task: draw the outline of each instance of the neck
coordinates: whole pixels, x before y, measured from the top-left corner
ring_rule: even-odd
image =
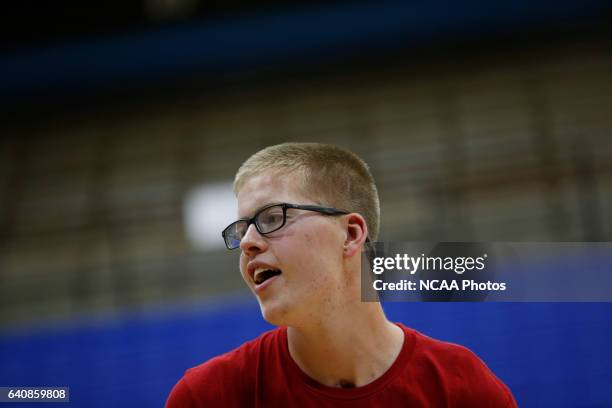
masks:
[[[352,313],[334,313],[332,318],[327,318],[298,327],[292,326],[288,328],[288,345],[291,356],[300,368],[313,379],[324,385],[335,387],[358,387],[368,384],[383,375],[391,366],[401,351],[404,339],[403,330],[387,320],[379,302],[359,302],[349,309]]]

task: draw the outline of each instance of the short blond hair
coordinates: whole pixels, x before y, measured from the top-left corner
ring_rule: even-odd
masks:
[[[242,164],[237,173],[234,182],[234,191],[237,195],[239,191],[250,178],[268,171],[285,171],[300,175],[302,180],[302,187],[306,193],[314,195],[322,204],[351,212],[359,213],[364,217],[369,231],[368,235],[371,241],[376,241],[378,236],[380,219],[380,207],[378,194],[374,179],[367,164],[357,155],[349,151],[336,146],[317,143],[285,143],[265,148],[254,154]]]

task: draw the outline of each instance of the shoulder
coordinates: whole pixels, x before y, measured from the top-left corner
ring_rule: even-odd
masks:
[[[235,349],[215,357],[195,367],[189,369],[185,372],[184,379],[190,386],[195,387],[199,385],[214,383],[222,383],[248,380],[256,367],[259,358],[263,351],[264,355],[267,347],[271,347],[276,340],[280,333],[280,328],[266,332],[255,339],[247,342]]]
[[[218,405],[220,396],[228,396],[227,390],[230,385],[234,392],[230,394],[245,396],[250,395],[255,383],[258,362],[279,339],[281,335],[281,329],[277,329],[266,332],[255,339],[243,344],[237,348],[213,358],[199,365],[186,370],[185,374],[174,387],[168,399],[167,407],[206,406],[202,401],[213,401]],[[180,401],[184,403],[171,404],[172,401]]]
[[[414,358],[428,360],[443,363],[446,367],[450,368],[454,367],[463,370],[467,368],[474,369],[480,369],[484,364],[472,351],[465,347],[454,343],[438,340],[425,335],[417,331],[412,330],[414,337]]]
[[[453,399],[457,401],[459,407],[466,403],[472,406],[514,408],[516,403],[509,389],[486,365],[477,355],[464,346],[434,339],[404,326],[405,333],[414,337],[414,350],[411,363],[420,368],[425,376],[437,380],[444,384],[444,388],[453,394]]]

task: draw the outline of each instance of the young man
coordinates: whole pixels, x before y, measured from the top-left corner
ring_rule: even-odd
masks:
[[[279,328],[266,333],[236,349],[189,370],[173,389],[167,402],[167,407],[272,407],[276,406],[321,407],[515,407],[516,403],[507,387],[470,351],[460,346],[431,339],[401,324],[395,324],[387,320],[379,302],[361,302],[361,253],[367,238],[376,241],[379,225],[379,200],[374,180],[366,164],[354,154],[333,146],[305,143],[287,143],[266,148],[249,158],[238,171],[234,184],[238,205],[239,220],[224,229],[223,236],[228,248],[241,250],[240,270],[247,285],[257,298],[264,318]]]

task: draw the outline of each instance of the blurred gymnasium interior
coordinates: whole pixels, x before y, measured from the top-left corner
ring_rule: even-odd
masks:
[[[268,1],[143,0],[122,2],[11,2],[4,4],[0,72],[0,386],[70,385],[72,405],[92,407],[160,406],[185,369],[232,348],[268,329],[239,275],[236,252],[225,251],[219,231],[235,217],[230,184],[239,165],[257,149],[286,141],[313,141],[336,144],[355,151],[369,163],[378,184],[382,208],[381,241],[612,241],[612,3],[603,1],[405,1]],[[612,407],[612,306],[607,303],[395,303],[384,306],[389,316],[434,337],[467,345],[512,389],[521,407]]]

